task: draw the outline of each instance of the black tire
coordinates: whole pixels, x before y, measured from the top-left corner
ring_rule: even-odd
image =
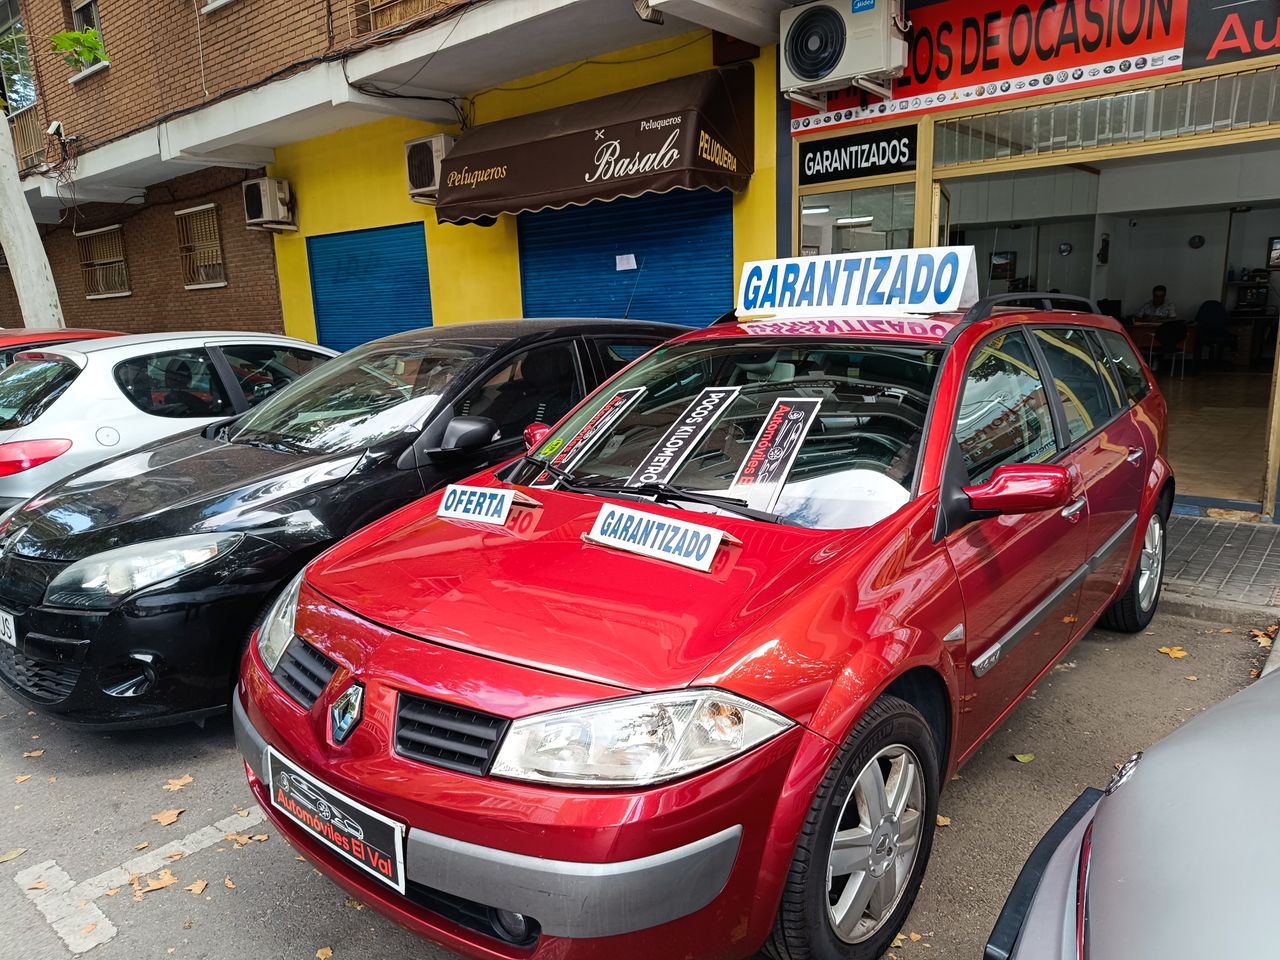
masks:
[[[1158,607],[1162,588],[1167,539],[1167,522],[1171,507],[1166,497],[1158,505],[1148,523],[1160,524],[1160,570],[1154,595],[1145,609],[1141,601],[1139,586],[1141,570],[1141,557],[1124,592],[1099,618],[1098,624],[1105,629],[1125,633],[1139,633],[1149,625]],[[1145,538],[1145,528],[1140,535]]]
[[[885,695],[871,705],[837,755],[816,794],[801,832],[772,933],[763,951],[774,960],[875,960],[889,948],[915,902],[929,857],[936,824],[940,774],[938,749],[928,724],[918,710],[901,699]],[[855,944],[838,937],[829,918],[828,857],[839,820],[860,773],[884,750],[899,746],[908,748],[918,760],[923,773],[923,801],[915,861],[894,907],[867,938]]]

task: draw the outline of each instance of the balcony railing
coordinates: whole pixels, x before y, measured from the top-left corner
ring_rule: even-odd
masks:
[[[37,105],[33,105],[13,114],[9,119],[11,125],[19,170],[25,171],[40,165],[45,161],[46,141],[46,133]]]
[[[460,5],[459,0],[355,0],[348,8],[349,28],[353,37],[374,33],[409,21],[432,17]]]

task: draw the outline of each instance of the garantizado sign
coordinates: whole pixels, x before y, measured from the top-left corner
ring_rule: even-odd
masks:
[[[751,176],[754,153],[754,71],[748,64],[683,77],[646,87],[466,130],[443,162],[437,216],[442,222],[470,222],[506,213],[520,213],[680,188],[744,190]]]
[[[804,186],[913,170],[916,166],[917,129],[914,125],[883,130],[855,133],[833,138],[804,141],[799,148],[799,185]]]
[[[851,89],[830,95],[825,113],[793,105],[792,132],[796,135],[888,118],[1113,82],[1132,77],[1168,73],[1280,53],[1280,0],[944,0],[907,0],[907,15],[911,23],[906,73],[892,84],[893,98],[887,101]]]

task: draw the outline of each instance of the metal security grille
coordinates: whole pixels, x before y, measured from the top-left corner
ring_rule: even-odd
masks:
[[[90,299],[126,295],[131,292],[129,273],[126,261],[121,227],[117,225],[77,234],[77,239],[86,297]]]
[[[935,127],[935,162],[940,168],[1062,154],[1061,163],[1069,162],[1071,152],[1107,150],[1133,144],[1192,140],[1197,137],[1229,131],[1280,126],[1280,68],[1273,67],[1249,72],[1179,82],[1091,98],[988,113],[942,122]]]
[[[483,775],[488,772],[499,743],[509,724],[505,719],[435,701],[406,694],[400,694],[396,728],[396,751],[402,755],[429,764],[452,770]]]
[[[219,225],[219,212],[216,203],[179,212],[175,214],[177,228],[182,275],[184,284],[188,289],[225,284],[226,280]]]

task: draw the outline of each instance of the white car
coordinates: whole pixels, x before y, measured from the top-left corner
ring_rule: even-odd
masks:
[[[47,346],[23,354],[0,373],[0,513],[27,500],[49,485],[85,467],[152,442],[232,417],[280,390],[337,353],[307,342],[278,335],[208,332],[131,335]]]

